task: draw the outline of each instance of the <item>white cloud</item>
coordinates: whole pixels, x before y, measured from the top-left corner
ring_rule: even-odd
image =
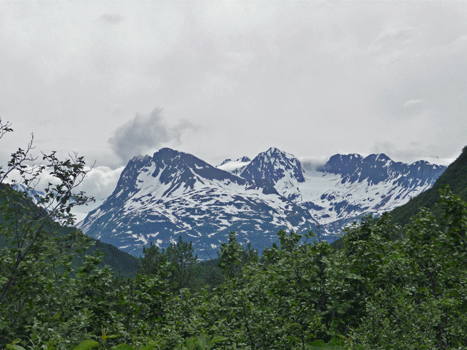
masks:
[[[425,101],[422,99],[411,99],[404,103],[403,107],[407,107],[415,105],[420,105],[424,103]]]
[[[124,167],[120,167],[116,169],[112,169],[106,166],[100,166],[94,168],[89,172],[84,180],[78,189],[83,191],[89,196],[93,197],[98,201],[106,199],[115,189],[119,178],[122,171],[123,171]]]
[[[115,169],[105,166],[100,166],[91,169],[86,176],[83,181],[75,190],[75,192],[84,191],[87,196],[92,197],[99,201],[107,198],[115,189],[120,175],[124,168],[122,167]],[[42,191],[48,186],[48,183],[57,184],[61,182],[46,170],[41,173],[39,179],[35,183],[35,190]],[[7,181],[15,181],[21,184],[23,177],[16,171],[10,174]],[[28,170],[33,170],[32,166],[28,166]]]
[[[89,211],[94,209],[101,205],[106,198],[111,195],[115,189],[124,167],[120,167],[115,169],[105,166],[100,166],[91,169],[80,185],[76,188],[74,192],[84,191],[86,196],[95,198],[95,202],[91,202],[86,205],[74,207],[72,211],[76,218],[76,223],[84,219]],[[60,182],[46,171],[41,174],[38,182],[36,182],[34,188],[36,191],[43,192],[48,185],[48,183],[57,184]],[[14,180],[18,183],[22,183],[22,178],[18,172],[12,172],[8,178],[8,182]],[[30,165],[28,169],[32,169]]]

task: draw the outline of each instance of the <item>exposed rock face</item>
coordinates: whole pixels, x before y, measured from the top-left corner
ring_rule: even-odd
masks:
[[[214,167],[191,155],[164,148],[150,157],[137,157],[132,159],[124,170],[113,194],[98,208],[90,213],[79,226],[85,233],[99,239],[104,242],[108,242],[127,252],[137,255],[141,254],[143,245],[153,242],[161,246],[167,246],[178,239],[179,234],[186,242],[191,240],[202,258],[217,257],[216,250],[220,243],[226,241],[230,231],[238,232],[240,241],[251,241],[256,248],[269,245],[277,239],[276,233],[280,228],[298,231],[308,231],[314,229],[314,221],[307,210],[281,196],[270,182],[258,183],[252,180],[248,180]]]
[[[214,167],[192,155],[165,148],[150,156],[134,157],[123,171],[115,190],[100,207],[90,213],[79,226],[85,233],[135,255],[141,255],[143,246],[152,242],[164,248],[177,240],[180,234],[184,240],[192,241],[201,259],[217,257],[216,250],[221,243],[226,241],[230,231],[237,232],[240,241],[251,241],[254,247],[261,249],[277,240],[276,232],[281,229],[303,233],[311,230],[315,231],[318,223],[322,238],[332,240],[348,224],[366,214],[379,215],[405,203],[412,197],[431,187],[446,168],[421,161],[410,164],[395,162],[383,154],[375,154],[365,157],[356,154],[332,156],[323,166],[315,167],[302,163],[292,155],[273,148],[261,153],[252,160],[245,157],[234,161],[226,160],[221,165]]]

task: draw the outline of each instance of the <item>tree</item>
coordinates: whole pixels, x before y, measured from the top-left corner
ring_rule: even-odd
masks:
[[[435,210],[441,213],[440,218],[431,211],[422,208],[416,218],[412,218],[407,230],[405,239],[389,244],[383,244],[386,248],[384,253],[380,253],[382,245],[377,239],[368,240],[362,253],[360,263],[366,267],[358,272],[368,277],[365,281],[367,294],[361,319],[352,336],[354,349],[385,349],[389,348],[412,349],[452,349],[464,348],[467,343],[467,304],[464,297],[467,292],[467,252],[465,248],[467,221],[467,205],[447,189],[441,189],[439,207]],[[392,233],[386,224],[385,234]]]
[[[219,253],[220,262],[218,264],[219,269],[223,272],[223,274],[229,278],[240,277],[244,266],[251,263],[258,262],[259,259],[257,251],[252,248],[250,242],[245,249],[243,248],[236,238],[236,232],[230,232],[229,237],[229,243],[221,243],[221,249]]]
[[[167,248],[165,252],[167,260],[167,264],[166,269],[169,286],[174,292],[184,288],[190,288],[194,287],[197,270],[197,260],[198,256],[194,254],[194,249],[192,243],[184,242],[180,236],[177,243],[173,243]]]
[[[74,219],[71,210],[74,206],[86,204],[93,199],[85,196],[83,192],[75,192],[76,188],[83,180],[89,170],[85,166],[84,158],[73,155],[63,161],[58,159],[55,152],[42,155],[43,164],[34,166],[29,164],[38,158],[31,156],[33,137],[25,150],[19,149],[13,153],[6,167],[0,167],[0,335],[0,347],[4,345],[6,339],[17,334],[24,333],[27,328],[31,327],[39,313],[43,319],[52,318],[57,315],[57,293],[65,291],[71,269],[73,255],[79,252],[90,243],[78,230],[66,236],[61,229],[61,225],[73,225]],[[36,190],[41,177],[46,171],[55,179],[48,183],[43,193]],[[3,123],[0,118],[0,138],[13,131],[9,123]],[[13,181],[8,179],[13,175],[19,176],[19,180]]]
[[[160,276],[163,272],[167,263],[167,256],[163,250],[159,250],[159,247],[155,245],[151,242],[150,247],[143,247],[143,257],[141,257],[138,266],[138,273],[143,275],[154,276]]]

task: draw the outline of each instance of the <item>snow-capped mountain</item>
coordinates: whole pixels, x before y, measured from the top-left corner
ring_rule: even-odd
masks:
[[[334,155],[321,167],[315,167],[304,165],[304,172],[305,182],[299,186],[300,197],[294,202],[309,209],[314,218],[318,221],[325,235],[330,235],[334,234],[363,215],[370,214],[378,216],[408,202],[411,198],[432,187],[436,180],[444,171],[446,167],[429,163],[425,161],[419,161],[409,164],[393,161],[384,154],[374,154],[364,157],[357,154],[349,155]]]
[[[292,155],[273,147],[267,151],[259,154],[247,165],[240,175],[242,177],[246,179],[265,182],[268,183],[272,183],[278,192],[290,200],[296,200],[299,195],[298,184],[305,181],[300,161]]]
[[[87,234],[104,242],[112,244],[124,251],[137,255],[142,254],[142,247],[152,241],[160,246],[165,247],[177,240],[180,234],[185,241],[192,241],[200,256],[204,258],[218,257],[215,250],[222,242],[226,242],[230,231],[237,232],[240,241],[251,241],[254,247],[263,247],[275,241],[279,229],[307,232],[315,228],[314,221],[307,210],[281,196],[269,182],[259,184],[214,167],[191,155],[165,148],[150,156],[133,158],[122,172],[120,179],[114,192],[100,207],[90,213],[78,227]]]
[[[185,241],[192,241],[201,258],[217,257],[216,250],[221,242],[226,242],[230,231],[237,232],[240,241],[251,241],[254,248],[261,249],[277,240],[276,232],[280,229],[302,233],[318,229],[322,238],[332,241],[342,231],[342,227],[367,214],[379,215],[405,203],[412,197],[431,187],[446,167],[421,161],[410,164],[395,162],[382,153],[365,157],[356,154],[332,156],[324,165],[316,166],[307,162],[302,163],[294,156],[274,148],[259,154],[252,160],[245,157],[235,160],[227,160],[215,168],[192,155],[165,148],[152,155],[133,158],[124,169],[114,192],[100,207],[90,213],[79,226],[85,233],[135,255],[141,255],[143,245],[153,242],[164,248],[177,240],[180,234]]]
[[[310,215],[317,220],[322,236],[328,239],[341,232],[342,228],[356,220],[363,215],[371,214],[377,216],[408,202],[411,198],[432,187],[437,178],[443,173],[446,167],[429,163],[425,161],[420,161],[410,164],[392,161],[386,154],[373,154],[366,157],[357,154],[343,155],[338,154],[333,156],[323,166],[314,166],[310,163],[302,163],[292,155],[281,151],[276,148],[272,148],[265,152],[261,153],[250,162],[240,176],[247,179],[258,180],[272,183],[277,191],[286,198],[309,211]]]

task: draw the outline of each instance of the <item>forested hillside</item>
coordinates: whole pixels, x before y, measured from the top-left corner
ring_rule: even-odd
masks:
[[[407,203],[393,210],[391,214],[394,219],[394,221],[401,225],[407,224],[412,216],[416,215],[420,207],[434,209],[439,200],[439,191],[442,186],[449,185],[453,193],[461,197],[464,201],[467,200],[467,146],[466,146],[459,157],[451,164],[448,167],[431,188],[417,196],[413,198]]]
[[[135,276],[124,277],[107,265],[102,267],[103,254],[85,255],[91,241],[77,231],[61,228],[72,223],[71,208],[90,200],[83,194],[73,192],[86,172],[83,158],[75,157],[61,161],[53,154],[44,156],[45,166],[28,173],[21,167],[28,153],[21,150],[14,154],[6,169],[0,169],[0,184],[12,167],[21,173],[25,184],[29,186],[38,172],[48,169],[59,181],[45,190],[45,196],[36,196],[33,204],[27,191],[18,192],[10,184],[0,187],[0,233],[3,245],[0,249],[0,347],[17,350],[36,349],[187,349],[467,349],[467,203],[444,186],[439,189],[440,198],[436,211],[422,208],[403,230],[385,213],[378,219],[364,218],[360,224],[347,229],[342,249],[335,249],[326,243],[315,240],[312,231],[304,237],[292,232],[278,231],[276,243],[266,248],[260,258],[253,246],[241,246],[235,233],[229,234],[229,241],[221,245],[217,263],[199,263],[192,244],[181,239],[162,250],[154,245],[144,249]],[[459,181],[456,176],[454,171],[450,181]]]
[[[116,278],[109,267],[99,268],[100,257],[86,257],[83,266],[74,269],[68,261],[77,251],[54,243],[53,238],[44,234],[38,250],[27,257],[9,292],[4,293],[9,280],[2,278],[0,346],[14,343],[19,347],[67,349],[97,347],[104,349],[119,348],[156,349],[314,349],[318,347],[332,349],[463,349],[467,343],[467,304],[463,296],[467,293],[467,254],[466,250],[467,204],[447,190],[441,190],[441,218],[437,219],[430,211],[422,211],[409,227],[403,240],[393,241],[390,237],[401,232],[387,214],[378,219],[367,219],[346,233],[344,249],[336,250],[324,242],[299,243],[301,235],[279,231],[278,236],[279,244],[268,248],[260,258],[251,247],[243,248],[232,233],[229,242],[222,245],[218,268],[199,264],[190,243],[180,241],[161,252],[155,245],[145,250],[136,278]],[[2,251],[1,272],[9,271],[10,260],[17,252],[4,247]]]

